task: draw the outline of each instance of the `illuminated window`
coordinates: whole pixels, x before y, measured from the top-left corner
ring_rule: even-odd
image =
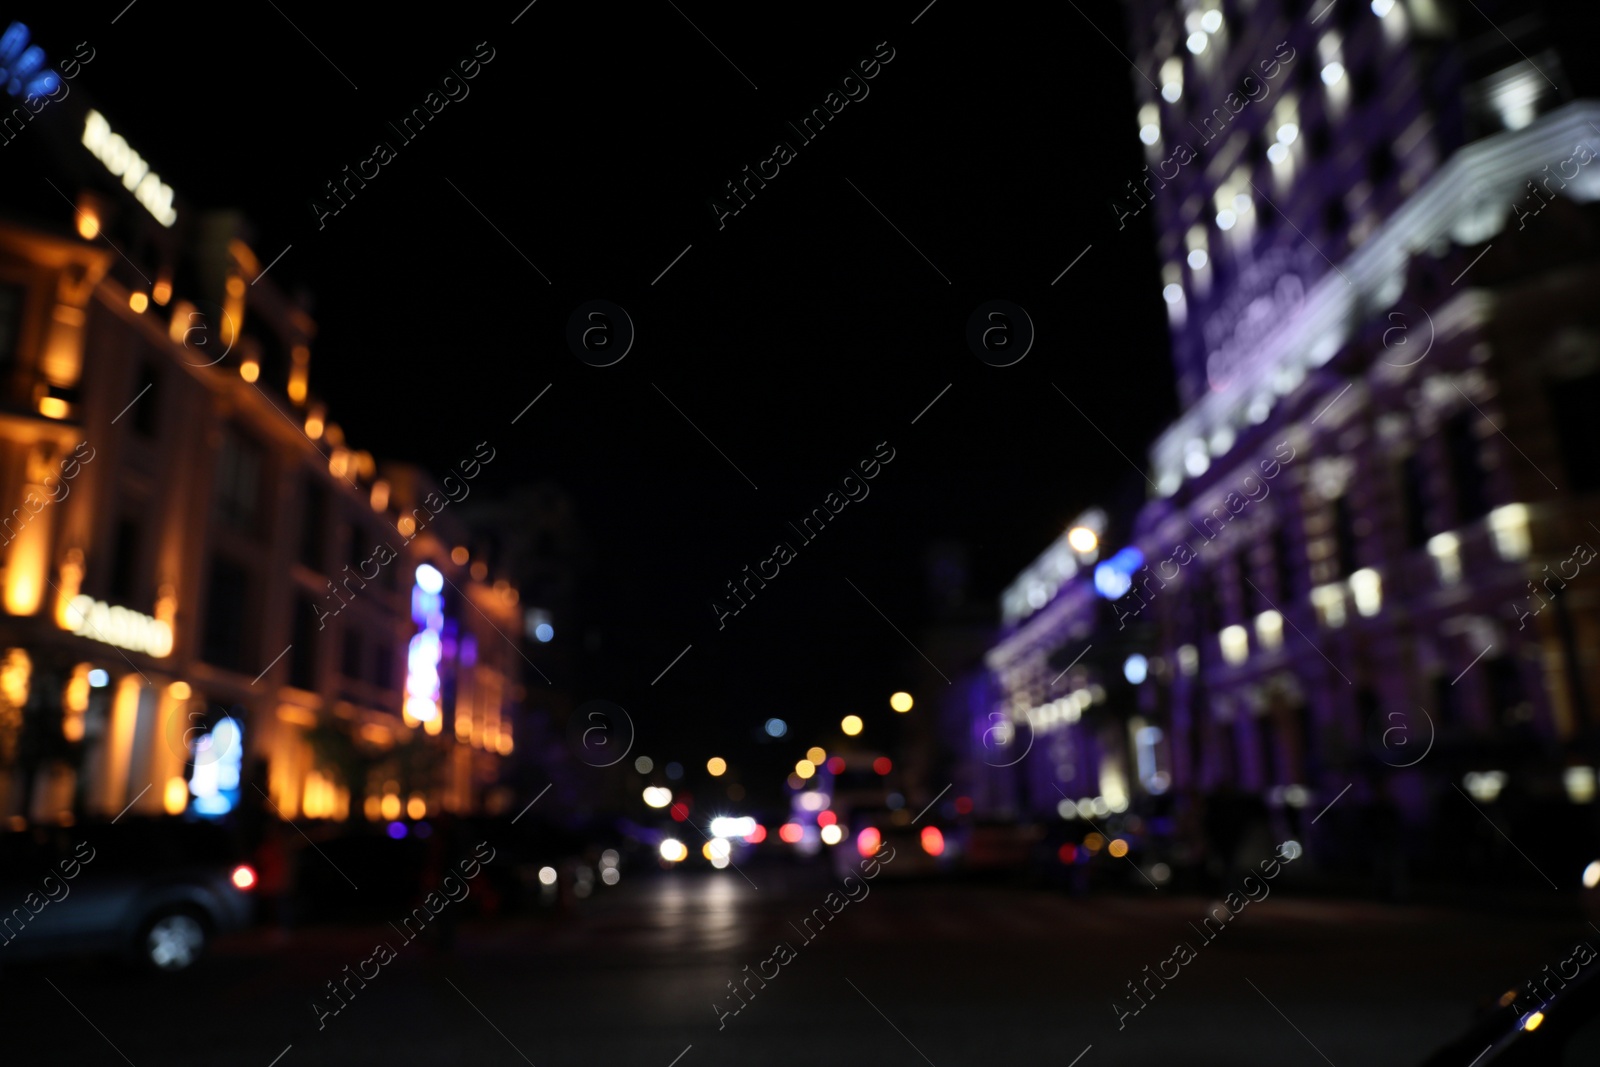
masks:
[[[1259,644],[1265,651],[1275,651],[1282,647],[1284,618],[1277,610],[1268,610],[1258,615],[1255,620],[1255,627]]]
[[[1459,539],[1454,533],[1444,533],[1431,538],[1427,543],[1427,550],[1436,563],[1441,583],[1447,586],[1455,585],[1461,578],[1461,569],[1459,551],[1460,544]]]
[[[1225,661],[1230,665],[1236,666],[1245,662],[1249,654],[1249,642],[1247,630],[1241,625],[1230,625],[1222,630],[1219,635],[1221,651]]]
[[[1381,579],[1377,571],[1370,568],[1364,568],[1352,574],[1349,579],[1349,586],[1358,611],[1364,617],[1374,616],[1381,610],[1382,598]]]
[[[1320,624],[1328,628],[1340,628],[1346,623],[1346,613],[1343,586],[1337,583],[1312,588],[1311,598],[1317,612]]]
[[[1528,522],[1528,510],[1525,505],[1518,503],[1497,508],[1489,514],[1489,523],[1497,550],[1503,560],[1525,560],[1531,551],[1531,540]]]

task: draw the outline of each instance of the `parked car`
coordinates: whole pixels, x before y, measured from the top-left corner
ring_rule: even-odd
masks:
[[[244,927],[252,919],[255,870],[241,861],[228,832],[219,826],[171,819],[147,820],[125,819],[116,824],[87,824],[68,828],[46,827],[0,834],[0,963],[74,955],[116,955],[158,971],[175,972],[194,966],[215,936]]]
[[[1492,1003],[1462,1035],[1427,1058],[1421,1067],[1586,1067],[1600,1062],[1600,963],[1580,966],[1569,982],[1551,978],[1549,969],[1539,977],[1546,979],[1546,990],[1554,993],[1547,1000],[1536,1000],[1528,988],[1513,988]],[[1565,966],[1579,962],[1570,958],[1555,968],[1558,973],[1565,974]]]

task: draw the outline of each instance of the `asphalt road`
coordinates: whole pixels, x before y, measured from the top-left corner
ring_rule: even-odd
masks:
[[[807,938],[797,926],[837,888],[822,871],[756,870],[634,875],[586,900],[577,913],[464,926],[448,954],[421,940],[407,944],[388,926],[252,933],[225,942],[194,972],[158,980],[87,960],[12,969],[0,982],[9,1063],[277,1067],[335,1064],[610,1065],[670,1066],[864,1064],[880,1067],[1009,1063],[1229,1065],[1333,1064],[1342,1067],[1412,1064],[1466,1024],[1474,998],[1503,991],[1564,956],[1586,926],[1536,913],[1410,908],[1275,895],[1249,905],[1208,944],[1196,932],[1210,901],[1153,891],[1144,897],[1074,899],[1047,891],[976,885],[873,882],[861,899],[832,898],[839,914]],[[1180,940],[1197,950],[1140,1013],[1119,1021],[1113,1000],[1132,1004],[1124,985],[1169,957]],[[324,985],[370,957],[379,941],[397,951],[337,1014],[319,1018],[313,1000],[331,1002]],[[750,981],[740,1012],[727,984],[759,972],[774,978]],[[793,955],[773,957],[781,941]]]

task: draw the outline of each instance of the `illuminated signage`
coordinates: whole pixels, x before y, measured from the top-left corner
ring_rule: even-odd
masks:
[[[172,651],[174,640],[172,628],[170,624],[132,610],[98,601],[86,595],[78,595],[69,602],[66,618],[77,622],[70,628],[74,634],[122,648],[141,652],[157,657],[165,657]]]
[[[1132,586],[1132,575],[1144,565],[1144,557],[1137,548],[1130,546],[1119,551],[1108,560],[1097,565],[1094,574],[1094,585],[1098,593],[1107,600],[1115,600],[1126,594]]]
[[[243,749],[241,728],[232,717],[224,717],[215,726],[196,741],[192,756],[194,767],[188,790],[193,796],[192,809],[200,815],[220,816],[234,809],[238,802]]]
[[[437,569],[428,564],[423,564],[417,568],[412,598],[412,617],[421,629],[411,640],[408,650],[406,689],[402,716],[409,726],[421,722],[430,733],[438,732],[441,719],[440,705],[441,687],[439,669],[442,658],[443,605],[442,596],[443,576]]]
[[[91,109],[87,115],[82,142],[139,201],[163,226],[171,227],[178,214],[172,205],[174,193],[171,187],[162,182],[147,162],[130,147],[124,138],[112,131],[106,119],[98,111]]]
[[[26,99],[48,96],[56,92],[61,84],[61,76],[47,66],[46,55],[38,45],[29,45],[30,35],[28,28],[20,22],[13,22],[0,37],[0,81],[10,96]]]

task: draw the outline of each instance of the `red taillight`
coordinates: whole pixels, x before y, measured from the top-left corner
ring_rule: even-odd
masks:
[[[241,890],[249,890],[255,887],[257,883],[257,873],[250,865],[239,865],[231,872],[231,880],[234,886]]]
[[[856,843],[859,854],[864,857],[870,857],[878,851],[881,845],[881,834],[877,829],[869,826],[861,830],[857,836]]]
[[[782,825],[779,830],[779,836],[782,841],[789,844],[799,843],[803,836],[803,828],[797,823],[790,822]]]
[[[763,825],[757,824],[753,831],[745,837],[746,843],[754,845],[763,842],[767,836],[767,830]]]
[[[817,813],[816,820],[819,827],[831,825],[837,823],[837,816],[832,810],[825,810]]]
[[[929,826],[922,829],[920,837],[922,849],[930,855],[938,856],[943,853],[945,846],[943,834],[937,827]]]

